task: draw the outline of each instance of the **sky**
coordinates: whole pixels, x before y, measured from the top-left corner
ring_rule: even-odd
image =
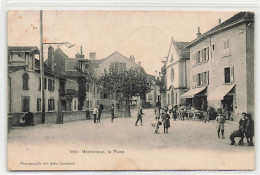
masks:
[[[60,47],[69,57],[74,58],[76,53],[80,51],[80,46],[82,45],[84,57],[89,58],[89,52],[96,52],[96,59],[102,59],[117,51],[129,58],[133,54],[137,63],[139,60],[147,73],[154,75],[156,70],[159,72],[162,66],[161,60],[167,56],[172,36],[175,41],[184,41],[189,42],[195,39],[198,28],[200,26],[201,34],[218,25],[220,17],[222,22],[236,14],[238,12],[206,11],[59,11],[53,11],[43,11],[43,42],[69,42],[76,45],[70,49],[65,46]],[[38,46],[40,49],[40,11],[23,11],[13,10],[8,12],[8,46]],[[47,48],[44,48],[44,52],[47,53]],[[44,59],[48,59],[45,53]]]

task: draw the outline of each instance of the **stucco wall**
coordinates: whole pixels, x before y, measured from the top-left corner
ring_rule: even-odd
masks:
[[[11,95],[11,99],[9,99],[11,102],[11,112],[21,112],[22,108],[21,104],[22,102],[22,96],[29,96],[30,98],[30,111],[33,112],[37,112],[37,98],[41,98],[41,92],[39,89],[39,83],[40,74],[33,71],[26,71],[22,69],[21,70],[10,73],[9,75],[11,82],[11,89],[9,89]],[[47,112],[48,108],[48,99],[51,98],[55,99],[55,102],[58,98],[59,80],[56,78],[51,77],[51,79],[55,79],[55,90],[53,91],[49,91],[48,88],[48,79],[47,82],[47,88],[45,91],[45,98],[46,102],[45,103],[45,108]],[[24,73],[28,73],[29,77],[29,90],[23,90],[22,84],[23,82],[22,76]],[[49,79],[50,77],[50,76],[45,75],[45,78]],[[57,109],[56,105],[55,107],[55,111]]]
[[[214,57],[212,58],[210,57],[208,61],[197,66],[193,67],[191,62],[190,71],[191,69],[190,81],[192,84],[192,76],[198,73],[209,71],[209,84],[207,90],[207,96],[214,92],[215,89],[225,84],[224,81],[224,67],[234,66],[234,79],[233,84],[237,86],[235,86],[235,94],[234,99],[236,99],[236,104],[234,101],[233,106],[238,108],[234,108],[235,115],[244,111],[247,112],[252,105],[248,100],[248,98],[252,98],[252,91],[247,89],[249,82],[252,82],[250,77],[253,77],[253,67],[252,69],[253,61],[253,56],[246,51],[246,30],[238,30],[241,29],[246,29],[245,23],[240,25],[225,31],[216,34],[210,38],[208,38],[203,41],[190,48],[191,55],[205,47],[209,47],[210,45],[215,44],[215,52],[213,53]],[[230,38],[230,55],[224,55],[224,41]],[[221,105],[220,101],[208,101],[210,106],[211,105],[214,107],[220,107]],[[248,34],[252,41],[252,32]],[[253,53],[251,49],[247,50],[251,53]],[[215,69],[215,75],[213,75],[213,69]],[[250,46],[254,45],[251,42]]]

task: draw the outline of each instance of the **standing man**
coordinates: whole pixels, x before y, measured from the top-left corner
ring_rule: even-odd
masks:
[[[94,123],[98,122],[97,121],[97,118],[98,110],[96,105],[93,110],[94,119]]]
[[[140,107],[137,114],[137,119],[135,123],[135,126],[139,126],[137,124],[140,119],[140,121],[142,126],[142,115],[144,115],[144,113],[142,111],[142,106],[140,106]]]
[[[220,108],[217,109],[218,115],[216,119],[217,123],[218,121],[217,130],[218,134],[218,138],[220,138],[220,132],[221,130],[222,138],[222,139],[226,138],[224,136],[224,128],[225,118],[222,112],[222,109]]]
[[[97,121],[100,122],[101,115],[102,111],[101,105],[99,105],[98,108],[98,117]]]
[[[251,117],[251,114],[247,114],[247,122],[246,126],[245,133],[247,140],[249,146],[253,146],[254,144],[253,145],[254,130],[254,122]]]
[[[111,112],[111,122],[113,122],[114,118],[114,105],[113,103],[110,110]]]

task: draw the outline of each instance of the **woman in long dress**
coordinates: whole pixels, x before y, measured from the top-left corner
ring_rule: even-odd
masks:
[[[168,129],[170,126],[170,117],[168,113],[167,114],[167,110],[164,110],[164,113],[162,114],[162,118],[164,129],[164,133],[168,133]]]

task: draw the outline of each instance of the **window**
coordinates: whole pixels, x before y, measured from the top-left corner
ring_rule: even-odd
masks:
[[[214,54],[216,49],[215,44],[212,44],[212,47],[211,58],[214,58]]]
[[[41,90],[41,78],[39,78],[39,85],[38,90]]]
[[[90,85],[88,84],[86,84],[86,92],[90,92]]]
[[[41,98],[37,98],[37,111],[41,111]]]
[[[110,65],[110,69],[113,69],[122,70],[126,69],[126,63],[112,62]]]
[[[197,86],[201,86],[201,74],[197,74]]]
[[[29,90],[29,77],[28,73],[24,73],[22,76],[23,80],[23,90]]]
[[[55,80],[49,79],[48,80],[48,90],[50,91],[54,91],[55,89]]]
[[[203,85],[208,85],[209,83],[209,72],[207,71],[208,72],[204,72],[203,75]]]
[[[48,99],[48,111],[52,111],[55,110],[55,106],[54,99]]]
[[[86,108],[90,108],[90,101],[88,100],[86,100]]]
[[[224,82],[226,83],[230,83],[230,68],[228,67],[229,68],[224,68],[224,72],[225,80]]]
[[[230,54],[230,40],[225,40],[224,43],[224,55]]]
[[[152,101],[153,99],[153,95],[152,94],[148,94],[148,101]]]
[[[22,107],[21,111],[24,112],[29,112],[30,110],[30,97],[28,96],[22,96],[21,99],[21,107]]]
[[[233,83],[234,81],[234,70],[233,66],[229,67],[224,68],[224,83]]]
[[[104,99],[107,99],[108,97],[107,93],[104,93],[103,96]]]
[[[170,74],[171,78],[172,83],[174,80],[174,69],[172,67],[171,72],[171,76]]]
[[[47,80],[48,79],[44,78],[44,89],[47,89]]]

